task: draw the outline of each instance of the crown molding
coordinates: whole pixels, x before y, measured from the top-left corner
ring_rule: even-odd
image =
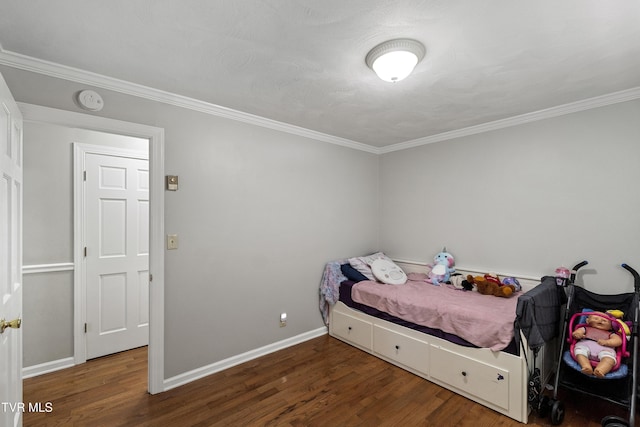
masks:
[[[196,111],[215,116],[242,122],[315,140],[342,146],[375,154],[379,154],[379,149],[370,145],[334,136],[278,121],[239,111],[207,102],[137,84],[87,71],[31,57],[2,49],[0,44],[0,64],[22,70],[96,87]]]
[[[640,87],[629,89],[562,105],[549,108],[508,118],[485,123],[460,129],[387,146],[379,148],[379,153],[383,154],[443,141],[486,132],[505,128],[564,115],[596,108],[614,104],[639,99],[640,97]]]
[[[505,128],[632,100],[640,99],[640,87],[633,88],[516,116],[412,140],[383,147],[379,147],[319,132],[232,109],[214,104],[87,71],[82,70],[4,50],[0,44],[0,64],[14,68],[88,85],[171,105],[266,128],[311,139],[379,155],[443,141]]]

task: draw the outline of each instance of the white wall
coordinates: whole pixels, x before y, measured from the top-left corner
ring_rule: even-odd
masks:
[[[98,115],[165,128],[165,172],[180,176],[180,191],[165,193],[165,231],[179,234],[180,249],[165,252],[165,378],[169,378],[324,326],[318,308],[318,287],[324,265],[329,260],[375,251],[378,246],[378,156],[372,154],[100,89],[96,89],[104,97],[105,107]],[[17,101],[79,112],[73,101],[73,94],[87,86],[0,66],[0,70]],[[279,328],[279,313],[288,312],[288,327]]]
[[[633,291],[631,276],[619,266],[624,261],[640,271],[640,143],[640,101],[632,101],[499,130],[381,155],[381,247],[393,257],[428,262],[445,244],[460,266],[537,276],[552,274],[555,268],[562,264],[569,267],[584,259],[590,262],[582,278],[586,288],[603,294]]]

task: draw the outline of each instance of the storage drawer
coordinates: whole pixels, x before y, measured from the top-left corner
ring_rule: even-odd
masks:
[[[416,370],[426,375],[429,373],[429,344],[425,342],[388,329],[374,324],[373,337],[373,348],[374,352],[399,363],[411,370]]]
[[[370,322],[364,321],[340,312],[333,311],[331,319],[331,326],[332,334],[344,340],[366,349],[370,351],[372,348],[372,325]]]
[[[509,371],[477,361],[440,347],[432,346],[430,355],[431,359],[430,370],[431,377],[494,405],[509,411]]]

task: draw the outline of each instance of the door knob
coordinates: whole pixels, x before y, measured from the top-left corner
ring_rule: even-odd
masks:
[[[0,320],[0,334],[4,333],[5,329],[9,328],[13,328],[17,329],[20,328],[21,324],[21,318],[17,318],[11,321],[6,321],[3,319]]]

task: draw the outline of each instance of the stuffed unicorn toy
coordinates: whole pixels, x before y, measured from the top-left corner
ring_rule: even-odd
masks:
[[[428,275],[430,282],[434,285],[439,285],[440,283],[447,282],[450,278],[451,274],[455,272],[454,263],[454,259],[452,255],[446,251],[446,247],[444,247],[442,251],[436,254],[434,258],[434,265],[430,267],[432,268]]]

